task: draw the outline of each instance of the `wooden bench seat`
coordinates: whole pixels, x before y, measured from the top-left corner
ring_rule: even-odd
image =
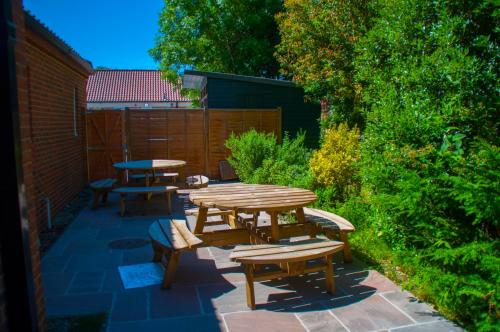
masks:
[[[202,245],[203,241],[193,235],[189,229],[185,220],[160,219],[160,220],[154,222],[149,228],[149,235],[152,241],[154,256],[153,260],[156,262],[162,262],[164,257],[166,258],[166,264],[162,288],[170,288],[179,262],[181,251],[192,250]]]
[[[348,239],[348,233],[355,231],[355,227],[347,220],[335,214],[318,209],[310,208],[304,208],[304,212],[306,220],[315,224],[318,232],[322,232],[329,238],[339,238],[341,242],[344,242],[344,262],[352,262],[352,256]]]
[[[231,260],[242,263],[244,265],[246,280],[246,288],[247,304],[249,308],[255,309],[254,281],[261,281],[321,271],[325,271],[326,288],[329,293],[335,292],[335,287],[333,275],[333,264],[332,262],[333,254],[342,250],[344,245],[342,242],[323,239],[310,239],[312,240],[299,241],[286,244],[273,244],[243,245],[235,247],[230,256]],[[274,264],[280,267],[279,271],[264,272],[256,273],[259,265],[266,265],[268,264]],[[308,265],[307,261],[314,260],[323,258],[323,262],[317,263],[314,265]]]
[[[95,209],[99,206],[99,200],[102,196],[102,203],[105,203],[107,201],[107,197],[108,193],[112,190],[117,180],[113,178],[106,178],[108,179],[103,179],[92,182],[89,186],[93,192],[93,201],[92,208]]]
[[[169,212],[173,211],[171,210],[171,193],[176,191],[179,187],[171,186],[158,186],[136,187],[132,187],[124,186],[113,189],[113,192],[119,193],[121,197],[120,202],[120,215],[124,217],[125,211],[125,198],[127,194],[145,194],[162,193],[166,194]]]

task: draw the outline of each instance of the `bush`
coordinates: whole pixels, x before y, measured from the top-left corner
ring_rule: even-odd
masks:
[[[310,188],[312,181],[308,166],[310,151],[304,146],[305,137],[305,133],[299,133],[295,139],[289,138],[288,134],[285,134],[282,144],[278,144],[275,136],[271,134],[259,133],[253,129],[238,136],[232,134],[226,142],[226,146],[231,150],[232,155],[228,160],[231,165],[235,170],[241,181],[248,183],[287,185],[297,187]]]
[[[225,144],[227,148],[231,150],[231,155],[228,159],[228,161],[242,182],[252,182],[252,179],[256,170],[262,166],[266,158],[272,158],[276,152],[277,143],[276,138],[273,134],[258,133],[255,129],[251,129],[251,130],[238,136],[233,133],[232,132]]]
[[[338,200],[342,201],[349,195],[357,192],[359,185],[356,174],[357,170],[356,164],[360,157],[359,140],[359,131],[356,127],[351,130],[345,122],[325,130],[323,137],[323,141],[320,149],[314,152],[311,158],[310,165],[315,183],[322,187],[329,187],[330,192],[334,190],[335,194],[331,196]],[[323,188],[322,192],[326,191]]]

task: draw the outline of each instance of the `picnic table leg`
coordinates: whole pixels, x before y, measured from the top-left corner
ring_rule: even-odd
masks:
[[[306,221],[306,220],[303,208],[301,207],[296,209],[296,216],[298,223],[305,223]]]
[[[121,194],[120,197],[120,214],[122,218],[125,214],[125,199],[126,195],[125,194]]]
[[[275,211],[274,211],[269,212],[269,213],[271,217],[271,234],[272,240],[273,242],[277,242],[279,239],[280,238],[279,233],[278,217],[278,213]]]
[[[348,240],[348,234],[345,232],[340,232],[340,239],[344,244],[343,255],[343,259],[345,263],[349,263],[352,262],[352,256],[350,246]]]
[[[172,205],[171,200],[172,202],[171,196],[171,192],[167,192],[165,193],[167,198],[168,208],[169,214],[172,214]]]
[[[98,208],[99,205],[99,201],[101,194],[100,190],[96,190],[98,189],[94,190],[93,189],[93,194],[94,194],[93,198],[92,209],[94,209]]]
[[[333,261],[333,255],[325,256],[326,262],[325,278],[326,284],[326,288],[328,293],[332,294],[335,292],[334,271],[333,264],[332,259]]]
[[[166,289],[170,288],[171,285],[173,281],[175,273],[177,269],[178,263],[179,263],[180,253],[179,251],[173,251],[171,254],[167,264],[167,266],[165,270],[164,278],[162,287]]]
[[[255,303],[254,282],[254,276],[253,265],[251,264],[246,264],[245,267],[246,285],[246,289],[247,305],[250,309],[254,310],[255,308]]]
[[[148,187],[152,184],[150,184],[149,175],[149,171],[146,171],[145,174],[145,186]],[[145,200],[150,200],[152,196],[152,193],[147,193],[145,196]],[[154,179],[153,180],[154,182]]]
[[[199,209],[195,227],[194,232],[195,234],[199,234],[203,233],[204,226],[207,218],[208,207],[200,206]]]

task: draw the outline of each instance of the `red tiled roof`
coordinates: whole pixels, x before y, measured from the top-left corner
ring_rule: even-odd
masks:
[[[180,90],[166,80],[161,79],[161,73],[157,70],[97,70],[89,77],[87,87],[87,102],[159,102],[182,101],[190,101],[189,99],[180,95]]]

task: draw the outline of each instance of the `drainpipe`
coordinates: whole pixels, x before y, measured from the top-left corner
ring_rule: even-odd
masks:
[[[41,199],[45,202],[47,214],[47,221],[48,229],[51,230],[52,228],[51,211],[51,206],[49,197],[44,197]]]

